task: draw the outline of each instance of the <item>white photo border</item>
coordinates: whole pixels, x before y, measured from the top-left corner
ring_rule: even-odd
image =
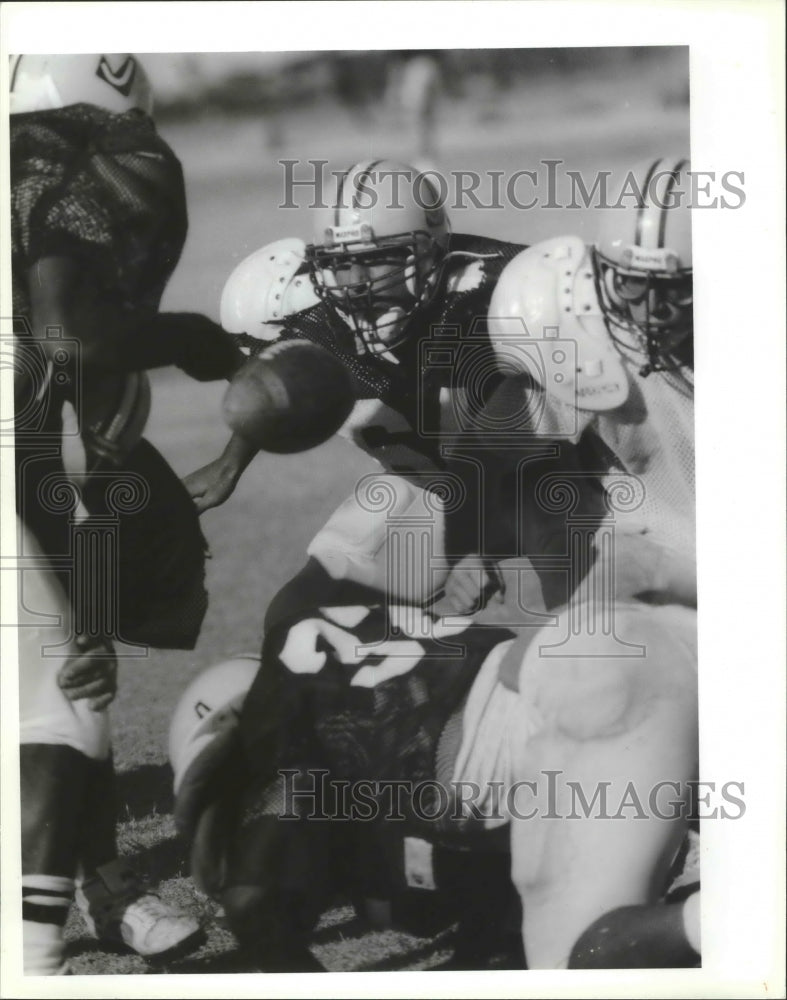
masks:
[[[2,996],[103,997],[321,996],[748,997],[784,995],[784,826],[785,808],[784,551],[785,250],[784,5],[778,0],[606,0],[332,3],[4,3],[1,12],[0,140],[7,151],[7,57],[10,52],[127,51],[273,51],[430,46],[447,48],[690,45],[692,168],[745,173],[746,204],[739,210],[694,212],[696,365],[699,370],[696,409],[697,446],[701,750],[703,780],[744,781],[746,812],[741,820],[703,823],[703,969],[664,971],[335,974],[324,976],[100,976],[55,980],[23,979],[19,969],[18,767],[15,670],[3,669],[2,822]],[[10,267],[6,153],[2,155],[2,316],[10,315]],[[3,506],[3,542],[14,545],[12,510],[8,499]],[[13,662],[14,637],[1,628],[5,667]],[[12,475],[6,453],[2,470],[4,498]],[[3,588],[4,610],[15,602],[8,586]],[[11,401],[2,393],[3,417]]]

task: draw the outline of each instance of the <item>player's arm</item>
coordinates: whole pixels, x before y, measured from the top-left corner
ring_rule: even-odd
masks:
[[[502,604],[505,599],[505,583],[498,565],[494,560],[485,559],[477,553],[463,556],[452,568],[444,586],[444,601],[439,606],[442,610],[446,607],[452,612],[459,615],[475,614],[483,609],[492,599]]]
[[[77,636],[75,640],[75,652],[66,659],[58,674],[58,685],[69,700],[74,701],[86,699],[92,711],[100,711],[108,706],[114,699],[117,689],[117,661],[112,644],[107,639],[84,636]]]
[[[243,355],[232,340],[216,323],[198,313],[161,313],[149,316],[139,311],[122,309],[104,294],[90,273],[78,259],[63,256],[52,256],[39,259],[28,271],[33,333],[47,354],[54,353],[60,346],[57,339],[47,338],[47,329],[56,328],[65,336],[80,342],[82,364],[117,372],[137,371],[175,364],[197,380],[229,379],[243,362]]]
[[[490,520],[496,517],[514,517],[514,511],[504,509],[504,505],[499,498],[502,492],[501,482],[503,471],[500,461],[490,461],[492,451],[483,448],[483,435],[471,441],[463,441],[458,459],[448,458],[448,470],[462,482],[462,501],[445,515],[445,545],[451,568],[444,586],[444,596],[440,606],[456,614],[470,614],[480,612],[492,599],[501,603],[505,600],[505,583],[496,558],[492,558],[483,550],[490,537]],[[474,444],[479,450],[478,455],[485,459],[479,465],[467,460]]]

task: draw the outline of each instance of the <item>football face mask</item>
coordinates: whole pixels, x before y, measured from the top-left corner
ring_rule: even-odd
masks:
[[[648,358],[648,371],[666,370],[676,366],[673,356],[678,347],[693,333],[693,279],[691,269],[675,270],[646,270],[620,267],[595,250],[594,257],[599,301],[610,326],[634,333]]]
[[[606,210],[593,256],[597,293],[610,333],[622,349],[634,350],[648,359],[640,374],[679,368],[676,352],[693,332],[692,303],[691,182],[688,159],[683,158],[660,158],[629,171],[623,189],[631,200],[627,204]]]
[[[413,329],[412,321],[417,312],[430,302],[438,284],[439,272],[448,250],[449,226],[438,193],[427,177],[410,166],[386,159],[357,163],[337,178],[337,191],[329,207],[324,207],[315,218],[315,238],[307,253],[312,281],[320,299],[354,331],[357,352],[384,355],[401,344]]]
[[[326,231],[326,245],[307,247],[307,256],[312,266],[311,274],[318,295],[334,311],[347,321],[360,340],[363,349],[373,354],[380,354],[395,348],[406,338],[408,325],[414,314],[430,300],[436,285],[440,255],[434,239],[426,232],[411,232],[374,241],[367,227],[358,227],[357,242],[329,244],[328,240],[336,239],[338,227]]]

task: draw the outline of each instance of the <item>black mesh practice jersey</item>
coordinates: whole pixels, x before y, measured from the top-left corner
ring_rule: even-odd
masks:
[[[180,163],[146,114],[135,110],[119,115],[84,103],[59,109],[10,116],[12,253],[15,316],[27,315],[29,306],[24,275],[37,260],[47,256],[68,256],[83,261],[110,300],[130,309],[156,312],[163,290],[179,259],[186,236],[187,224],[184,182]]]
[[[525,246],[474,235],[452,234],[437,288],[429,305],[415,313],[406,340],[391,352],[396,361],[373,355],[358,344],[352,328],[338,315],[322,302],[285,319],[279,340],[305,338],[325,348],[339,358],[353,379],[358,400],[378,400],[402,416],[413,432],[426,425],[431,429],[438,428],[441,389],[461,389],[463,373],[474,372],[473,363],[464,364],[462,351],[494,358],[486,327],[486,316],[491,296],[502,269]],[[377,451],[390,454],[391,446],[401,445],[403,460],[397,464],[382,459],[384,466],[394,465],[394,471],[405,471],[407,465],[420,469],[415,452],[421,452],[428,467],[441,467],[435,433],[424,436],[396,434],[396,442],[377,421],[355,442],[378,458]],[[242,334],[238,339],[242,346],[257,354],[272,344]]]
[[[152,119],[139,110],[116,115],[86,103],[60,109],[11,115],[10,133],[12,269],[15,332],[38,379],[16,379],[16,475],[17,509],[48,555],[60,557],[62,580],[72,600],[79,603],[78,575],[71,565],[74,526],[69,509],[42,504],[42,485],[49,476],[65,476],[60,444],[64,398],[73,404],[73,358],[52,378],[45,378],[46,362],[31,337],[28,273],[42,258],[57,256],[76,261],[102,301],[118,313],[128,312],[142,323],[158,312],[161,296],[182,252],[187,230],[185,191],[181,163],[156,130]],[[205,544],[194,507],[174,472],[146,441],[141,441],[111,474],[141,476],[150,488],[150,502],[119,517],[122,552],[117,553],[117,565],[103,563],[100,571],[118,573],[112,584],[119,604],[115,610],[122,638],[163,648],[193,648],[207,606],[203,584]],[[86,400],[114,400],[113,387],[124,393],[128,382],[97,373],[88,382],[75,383],[82,389],[80,417],[87,411]],[[89,514],[103,517],[107,469],[82,488],[82,497]],[[92,593],[101,591],[91,566]],[[88,517],[79,530],[91,530]],[[38,390],[34,406],[30,392]]]
[[[262,772],[272,765],[259,757],[272,755],[278,767],[326,767],[334,778],[351,781],[419,783],[435,779],[437,746],[446,722],[468,691],[491,649],[515,636],[506,628],[476,626],[467,621],[446,626],[438,619],[414,607],[371,605],[345,605],[304,610],[266,635],[264,664],[243,706],[242,724],[252,767]],[[274,741],[259,740],[262,732],[278,731]]]

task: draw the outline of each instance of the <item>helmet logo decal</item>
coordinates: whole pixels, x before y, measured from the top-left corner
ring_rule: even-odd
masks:
[[[365,223],[357,225],[331,226],[326,229],[326,236],[333,244],[346,243],[369,243],[373,238],[372,227]]]
[[[664,248],[654,249],[648,249],[637,246],[630,246],[625,249],[621,256],[621,263],[625,266],[650,270],[674,272],[678,269],[678,257],[672,250]]]
[[[102,55],[96,73],[99,78],[103,80],[125,97],[129,97],[136,73],[137,63],[133,56],[128,56],[117,70],[113,69],[106,56]]]

